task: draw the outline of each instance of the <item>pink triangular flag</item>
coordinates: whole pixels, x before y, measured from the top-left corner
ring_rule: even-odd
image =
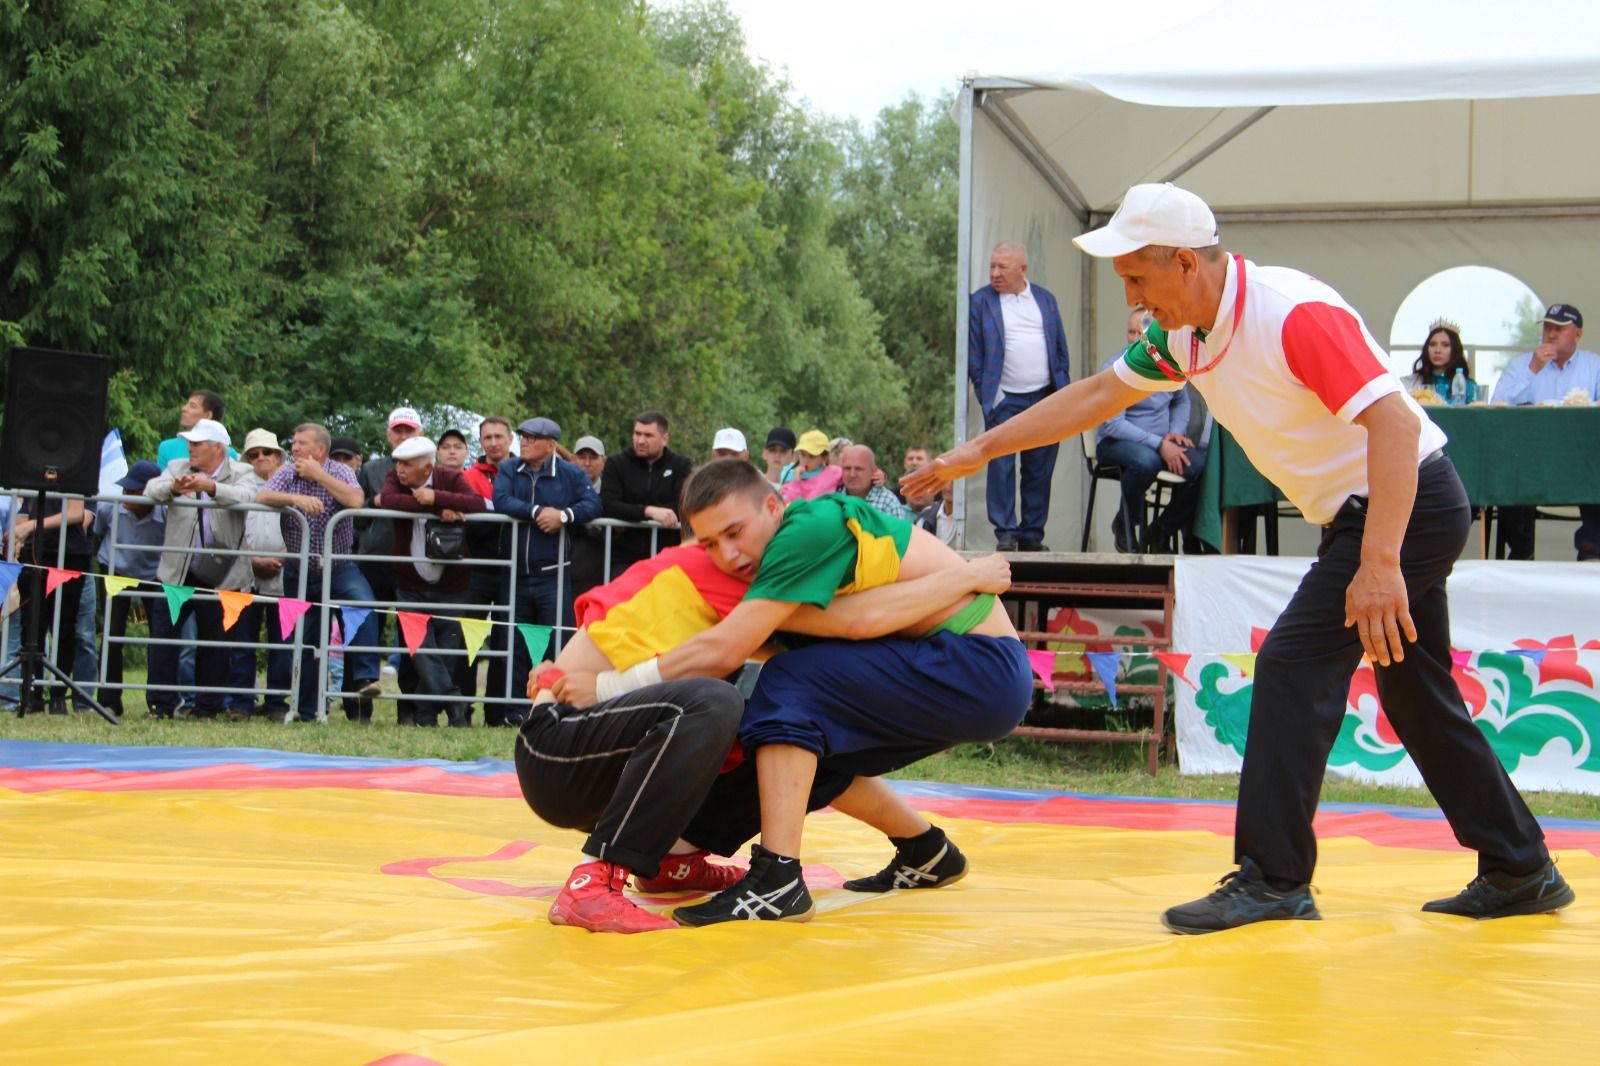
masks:
[[[282,640],[289,640],[295,625],[298,621],[309,609],[311,605],[308,601],[293,598],[283,597],[278,599],[278,616]]]
[[[427,636],[428,624],[432,616],[424,613],[401,611],[396,611],[399,624],[408,653],[414,656]]]
[[[82,572],[51,567],[47,567],[46,596],[50,595],[62,584],[82,576]]]
[[[1053,675],[1056,657],[1056,653],[1048,650],[1027,651],[1027,653],[1032,670],[1046,689],[1053,693],[1056,689]]]

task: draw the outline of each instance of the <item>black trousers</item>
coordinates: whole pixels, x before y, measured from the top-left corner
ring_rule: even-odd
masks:
[[[745,701],[737,688],[727,682],[700,678],[652,685],[579,711],[564,704],[540,704],[520,729],[514,761],[524,798],[541,819],[553,825],[590,831],[584,852],[627,867],[648,878],[658,872],[660,861],[679,837],[719,855],[733,855],[761,830],[755,763],[748,759],[727,773],[719,773],[733,743]],[[807,809],[824,807],[848,787],[855,775],[823,764],[818,768]]]
[[[591,831],[584,852],[653,877],[662,859],[705,800],[734,741],[745,701],[735,687],[723,681],[695,678],[648,686],[580,710],[563,704],[537,705],[520,729],[514,760],[524,798],[539,817],[552,825]]]
[[[1344,627],[1345,593],[1358,568],[1366,515],[1365,500],[1352,496],[1326,529],[1313,565],[1258,652],[1236,822],[1235,861],[1251,857],[1266,874],[1299,882],[1310,881],[1317,854],[1312,824],[1329,755],[1343,720],[1350,682],[1363,654],[1355,629]],[[1532,872],[1548,858],[1541,830],[1481,731],[1473,723],[1451,674],[1449,622],[1445,582],[1466,541],[1472,515],[1454,466],[1442,457],[1421,467],[1416,500],[1401,550],[1401,564],[1418,638],[1400,663],[1375,668],[1378,693],[1385,712],[1462,845],[1479,853],[1479,871]]]

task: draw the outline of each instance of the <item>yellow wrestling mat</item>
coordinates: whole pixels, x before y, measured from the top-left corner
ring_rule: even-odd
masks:
[[[547,902],[579,857],[580,834],[547,828],[527,811],[505,764],[448,766],[217,750],[111,748],[0,742],[0,810],[5,840],[0,983],[0,1062],[22,1064],[354,1064],[470,1066],[534,1063],[1092,1062],[1495,1063],[1596,1060],[1590,1012],[1599,994],[1600,824],[1562,821],[1546,828],[1579,901],[1562,914],[1481,923],[1417,912],[1422,900],[1459,890],[1475,869],[1434,814],[1347,806],[1324,815],[1318,885],[1323,922],[1276,922],[1205,937],[1174,937],[1157,920],[1164,907],[1200,895],[1231,863],[1231,806],[911,786],[913,796],[967,852],[974,871],[950,888],[863,897],[836,886],[885,862],[885,841],[840,815],[823,812],[808,823],[805,858],[819,913],[810,924],[743,924],[633,936],[598,935],[546,923]]]

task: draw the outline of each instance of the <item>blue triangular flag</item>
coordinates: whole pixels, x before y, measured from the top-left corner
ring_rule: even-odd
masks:
[[[1087,652],[1087,657],[1096,676],[1104,686],[1111,704],[1116,703],[1116,681],[1121,652]]]
[[[0,601],[4,600],[18,580],[23,568],[21,564],[10,562],[0,562]]]
[[[360,628],[372,613],[372,608],[352,606],[345,606],[340,609],[345,645],[356,639]]]

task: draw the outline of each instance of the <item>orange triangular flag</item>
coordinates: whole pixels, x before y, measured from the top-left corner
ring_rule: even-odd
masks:
[[[427,635],[427,627],[433,616],[424,613],[397,611],[397,616],[407,650],[412,655],[416,654]]]
[[[52,567],[47,567],[47,577],[45,595],[50,595],[61,585],[68,581],[81,577],[83,572]]]
[[[237,622],[242,611],[253,603],[254,595],[248,592],[223,590],[217,590],[216,594],[221,604],[223,611],[223,627],[224,631],[230,630]]]

